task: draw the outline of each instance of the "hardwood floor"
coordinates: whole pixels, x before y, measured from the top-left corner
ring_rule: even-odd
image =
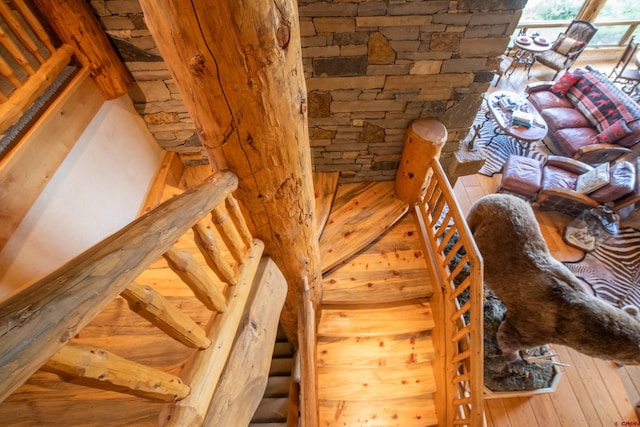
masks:
[[[640,401],[640,366],[618,366],[614,363],[589,357],[569,348],[557,345],[553,347],[560,361],[571,365],[560,369],[562,376],[554,393],[523,397],[489,399],[485,400],[485,413],[488,426],[502,427],[585,426],[612,426],[639,422],[633,407]],[[536,212],[541,229],[552,255],[560,261],[574,261],[583,258],[583,252],[564,244],[561,235],[563,228],[572,218],[553,212]],[[492,178],[477,174],[459,178],[454,187],[454,192],[464,213],[468,211],[475,200],[487,194],[495,193],[502,174],[495,174]],[[504,76],[499,83],[498,89],[521,91],[527,83],[543,80],[549,80],[554,76],[552,71],[540,65],[534,65],[529,80],[520,67],[511,77]],[[613,64],[595,63],[595,67],[608,74]]]

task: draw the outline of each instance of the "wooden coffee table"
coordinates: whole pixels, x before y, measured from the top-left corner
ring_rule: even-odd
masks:
[[[490,139],[486,147],[490,146],[496,136],[501,135],[507,135],[512,137],[528,146],[528,144],[541,140],[547,135],[548,127],[546,123],[536,110],[524,96],[514,92],[501,90],[487,95],[486,99],[490,113],[495,120],[497,126],[494,130],[494,134]],[[502,107],[499,102],[502,97],[508,97],[517,104],[517,109],[533,114],[533,122],[532,126],[528,128],[524,126],[512,124],[512,111],[507,110]]]

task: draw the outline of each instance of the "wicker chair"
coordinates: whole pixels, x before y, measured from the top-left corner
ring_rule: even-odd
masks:
[[[587,21],[573,20],[566,31],[558,36],[551,49],[536,56],[537,62],[557,71],[553,78],[555,80],[560,71],[567,70],[573,65],[576,60],[586,47],[597,31],[597,27]]]

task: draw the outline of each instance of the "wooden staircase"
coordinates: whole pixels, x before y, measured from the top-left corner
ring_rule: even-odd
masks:
[[[429,301],[432,291],[424,257],[413,217],[406,214],[407,206],[393,196],[393,182],[339,185],[326,227],[320,240],[323,266],[323,299],[319,314],[317,357],[320,426],[428,426],[437,424],[434,395],[436,388],[432,365],[434,354],[431,333],[434,323]],[[316,194],[318,199],[331,200]]]
[[[393,182],[346,184],[338,185],[337,174],[319,174],[314,177],[318,208],[319,236],[323,258],[323,300],[318,312],[317,346],[318,400],[320,426],[437,426],[435,396],[436,388],[432,364],[435,354],[431,334],[434,324],[430,301],[432,288],[414,216],[393,194]],[[61,382],[51,374],[39,372],[0,406],[0,416],[18,425],[64,425],[156,425],[161,404],[111,392],[101,392]],[[136,353],[140,361],[163,367],[170,372],[177,372],[187,352],[176,352],[176,345],[129,310],[122,299],[117,299],[75,338],[80,342],[90,344],[108,342],[110,348],[120,353]],[[291,404],[291,389],[294,355],[283,334],[279,330],[265,395],[251,422],[251,427],[283,427],[296,425],[297,407]],[[200,324],[207,323],[200,306],[189,302],[164,261],[160,260],[140,277],[140,282],[166,287],[173,301]],[[208,173],[203,168],[185,168],[181,181],[174,186],[165,186],[160,199],[164,200],[201,181]],[[182,249],[195,252],[195,248],[183,244]],[[31,400],[37,393],[38,401]]]

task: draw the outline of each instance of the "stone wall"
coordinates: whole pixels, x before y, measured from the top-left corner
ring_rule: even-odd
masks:
[[[442,121],[449,130],[449,140],[443,151],[441,160],[446,169],[459,143],[466,135],[498,63],[496,57],[503,52],[527,0],[474,0],[452,1],[442,0],[330,1],[298,0],[305,74],[309,96],[309,128],[315,171],[342,171],[341,181],[389,180],[394,178],[407,125],[416,118],[433,117]],[[185,164],[206,162],[192,123],[182,103],[181,98],[146,28],[138,0],[90,0],[91,4],[122,55],[137,82],[130,95],[162,148],[179,152]]]

